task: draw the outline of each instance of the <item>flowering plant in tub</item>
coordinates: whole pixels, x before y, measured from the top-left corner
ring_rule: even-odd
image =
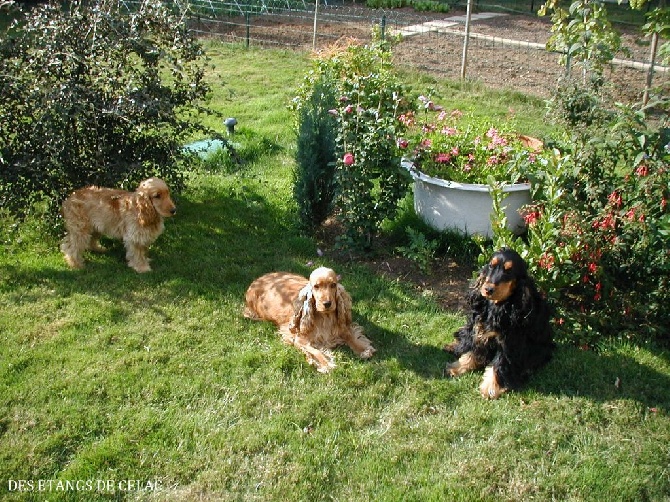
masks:
[[[497,182],[512,184],[527,181],[528,174],[540,169],[542,161],[542,142],[537,139],[515,133],[485,121],[464,117],[463,113],[457,110],[448,112],[421,95],[424,110],[418,114],[410,112],[400,116],[399,120],[408,127],[409,135],[398,139],[398,145],[405,153],[405,159],[412,163],[414,171],[436,178],[462,183],[489,184],[491,178]]]
[[[494,189],[503,195],[507,228],[516,233],[522,233],[526,226],[519,209],[531,202],[529,179],[533,173],[542,170],[547,161],[542,148],[542,142],[534,138],[520,135],[481,121],[466,120],[459,110],[448,112],[421,96],[424,111],[419,114],[408,112],[398,118],[413,133],[397,139],[398,147],[405,153],[403,164],[414,177],[414,199],[415,211],[430,225],[438,230],[455,229],[470,234],[479,234],[489,238],[492,234],[491,217],[493,210],[492,193]]]

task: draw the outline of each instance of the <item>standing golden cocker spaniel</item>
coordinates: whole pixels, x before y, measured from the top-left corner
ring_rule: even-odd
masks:
[[[369,340],[364,336],[360,326],[352,322],[352,301],[350,296],[338,281],[338,277],[332,269],[321,267],[313,271],[308,279],[299,275],[283,272],[268,273],[255,280],[249,287],[246,293],[245,317],[256,320],[265,320],[273,322],[278,328],[284,342],[301,350],[306,356],[308,362],[316,367],[319,372],[326,373],[336,366],[330,350],[339,345],[346,344],[363,359],[369,359],[376,351]]]
[[[106,251],[98,242],[101,235],[122,240],[125,246],[128,265],[139,273],[151,271],[147,254],[149,247],[164,230],[164,218],[172,216],[176,213],[176,207],[170,196],[169,188],[163,180],[156,178],[150,178],[141,182],[135,192],[92,186],[76,190],[63,203],[62,212],[67,233],[61,245],[61,249],[68,265],[72,268],[84,268],[83,252],[89,249],[96,252]]]

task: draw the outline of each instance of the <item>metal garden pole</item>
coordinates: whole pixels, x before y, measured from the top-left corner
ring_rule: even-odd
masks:
[[[469,41],[471,15],[473,0],[468,0],[467,5],[466,17],[465,30],[465,35],[463,49],[462,61],[461,72],[461,79],[465,80],[467,61],[467,53]]]
[[[314,14],[313,31],[313,49],[315,52],[316,48],[317,28],[317,17],[319,0],[315,0],[315,10]]]

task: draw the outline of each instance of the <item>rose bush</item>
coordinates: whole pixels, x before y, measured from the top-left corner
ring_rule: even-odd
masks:
[[[397,117],[414,111],[413,100],[409,98],[409,91],[394,71],[389,43],[373,36],[373,41],[368,46],[352,43],[336,44],[317,57],[315,68],[307,75],[301,93],[293,102],[296,109],[304,105],[304,98],[317,80],[326,80],[337,95],[331,105],[330,112],[337,122],[336,151],[336,170],[337,194],[335,200],[337,214],[346,232],[340,242],[350,248],[367,249],[384,220],[393,218],[398,210],[398,203],[408,192],[411,180],[401,165],[401,151],[397,145],[397,138],[404,133],[406,126],[398,121]]]

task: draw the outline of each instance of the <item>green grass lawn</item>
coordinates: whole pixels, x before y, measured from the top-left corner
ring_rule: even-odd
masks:
[[[234,173],[189,172],[186,192],[177,198],[178,213],[151,250],[153,272],[139,276],[124,264],[122,245],[113,242],[108,254],[89,256],[85,271],[68,270],[58,250],[58,240],[35,221],[0,228],[0,500],[339,500],[344,501],[553,500],[668,500],[670,493],[670,353],[650,346],[641,347],[619,342],[605,344],[600,353],[561,345],[554,359],[523,390],[486,403],[478,394],[478,373],[447,381],[442,374],[449,357],[440,348],[464,320],[462,313],[443,311],[431,296],[418,294],[411,285],[381,277],[359,262],[332,262],[317,255],[316,244],[295,231],[291,182],[294,148],[293,117],[286,107],[310,62],[303,54],[212,45],[210,77],[216,88],[211,105],[240,121],[239,127],[274,147]],[[336,350],[337,369],[328,375],[318,374],[297,350],[282,344],[272,325],[243,319],[244,291],[254,278],[273,269],[309,273],[313,264],[336,267],[354,300],[355,317],[379,351],[371,361],[360,361],[347,349]],[[513,109],[529,132],[547,131],[541,102],[509,94],[502,95],[412,76],[417,85],[431,84],[450,106],[503,116]]]

